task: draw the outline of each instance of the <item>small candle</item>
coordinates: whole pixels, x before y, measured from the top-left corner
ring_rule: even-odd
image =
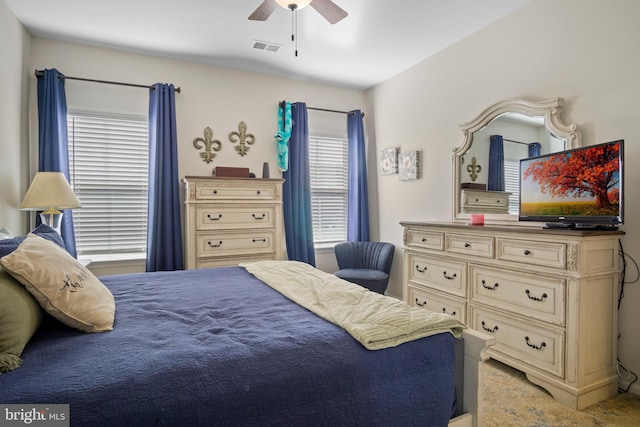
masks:
[[[471,225],[484,225],[484,214],[480,213],[476,214],[471,214]]]

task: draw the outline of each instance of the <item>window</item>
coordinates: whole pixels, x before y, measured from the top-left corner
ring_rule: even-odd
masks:
[[[314,136],[309,136],[309,149],[312,215],[314,241],[316,245],[330,244],[346,240],[347,230],[347,215],[348,147],[347,138],[334,138]]]
[[[509,214],[518,214],[519,208],[519,183],[520,179],[519,166],[519,159],[505,159],[504,162],[505,186],[505,191],[512,193],[509,197]]]
[[[83,207],[73,211],[77,251],[79,255],[88,255],[145,254],[146,248],[148,174],[148,122],[146,118],[119,118],[90,114],[68,114],[68,137],[71,184]]]

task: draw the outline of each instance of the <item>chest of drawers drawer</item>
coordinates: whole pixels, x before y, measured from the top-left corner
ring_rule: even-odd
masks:
[[[213,256],[220,256],[239,255],[269,253],[274,252],[274,230],[265,230],[245,233],[241,232],[200,232],[196,233],[196,242],[198,249],[198,257],[201,258]]]
[[[439,257],[429,257],[413,254],[409,254],[410,280],[417,283],[428,286],[436,286],[454,294],[461,296],[466,296],[466,263]]]
[[[566,268],[566,244],[562,243],[542,242],[512,239],[497,239],[497,259],[522,263],[562,269]]]
[[[561,330],[555,330],[534,322],[524,321],[479,307],[472,304],[470,308],[470,327],[486,333],[496,338],[497,343],[489,349],[490,353],[502,354],[529,364],[539,369],[543,370],[560,378],[564,378],[564,362],[563,358],[564,352],[565,333]]]
[[[487,258],[494,258],[494,241],[493,237],[452,234],[447,233],[445,236],[445,251],[460,254],[477,256]]]
[[[196,230],[203,230],[228,229],[247,229],[256,228],[275,227],[274,220],[274,216],[275,206],[268,206],[249,207],[235,206],[199,205],[196,209]]]
[[[219,182],[197,182],[195,185],[195,200],[213,201],[218,200],[248,200],[273,201],[277,200],[279,194],[275,185],[261,184],[257,182],[253,185],[237,186],[231,185],[223,180]]]
[[[419,286],[413,285],[409,282],[408,289],[408,300],[412,306],[417,306],[436,312],[449,314],[464,323],[466,322],[466,304],[464,300],[458,299],[435,292],[429,291]]]
[[[444,233],[412,230],[407,230],[405,237],[405,245],[420,248],[436,250],[440,251],[444,250]]]
[[[562,326],[565,324],[565,279],[528,275],[516,271],[493,268],[471,264],[469,270],[471,284],[470,289],[470,298],[472,302],[477,302]]]

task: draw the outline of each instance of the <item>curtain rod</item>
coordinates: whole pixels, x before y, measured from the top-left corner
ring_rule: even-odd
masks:
[[[100,83],[117,85],[135,87],[147,88],[149,89],[154,88],[154,86],[137,84],[111,81],[103,80],[90,79],[77,77],[67,76],[60,74],[59,77],[60,78],[83,81]],[[43,77],[45,72],[36,70],[34,75],[37,77]],[[175,92],[180,93],[181,91],[181,87],[175,88]]]
[[[503,138],[503,141],[505,141],[520,144],[529,146],[530,144],[531,143],[527,143],[514,140]]]
[[[352,112],[338,110],[319,108],[315,107],[311,107],[307,106],[308,111],[309,110],[313,110],[320,111],[337,113],[344,114],[351,114]],[[283,105],[283,103],[286,101],[282,101],[280,104],[281,108]],[[363,111],[362,114],[363,118],[365,115],[365,114]]]

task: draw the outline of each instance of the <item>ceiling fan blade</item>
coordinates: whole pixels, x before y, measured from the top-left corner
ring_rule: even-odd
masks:
[[[330,0],[312,0],[310,4],[316,11],[328,21],[332,24],[336,23],[348,16],[348,13],[341,8],[332,1]]]
[[[273,0],[264,0],[262,4],[248,17],[249,20],[264,21],[269,18],[274,11],[277,7],[277,3]]]

